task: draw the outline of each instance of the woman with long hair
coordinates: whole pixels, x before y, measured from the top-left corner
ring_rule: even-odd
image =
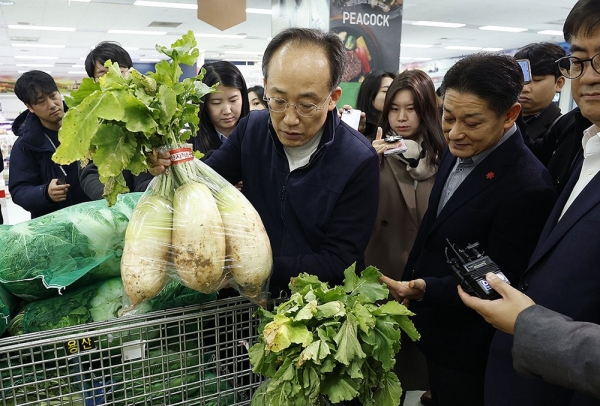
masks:
[[[218,82],[216,92],[205,95],[202,99],[199,112],[200,126],[197,136],[191,139],[194,145],[194,149],[204,153],[207,158],[214,150],[218,149],[235,128],[241,118],[246,116],[249,112],[249,104],[247,96],[247,86],[241,73],[235,65],[226,61],[216,61],[202,66],[206,70],[203,82],[210,87]]]
[[[357,97],[356,108],[365,114],[365,125],[359,127],[359,131],[372,140],[374,139],[376,133],[377,127],[383,108],[387,91],[395,76],[393,72],[379,71],[371,71],[365,77],[359,89]]]
[[[403,71],[393,81],[387,91],[379,125],[381,128],[372,144],[381,157],[379,206],[375,227],[365,254],[366,264],[376,266],[385,275],[401,281],[407,260],[428,205],[428,201],[434,182],[441,156],[446,147],[433,83],[425,72],[418,70]],[[396,372],[399,376],[404,390],[428,390],[429,386],[425,361],[424,357],[407,337],[403,335],[402,347],[396,361]],[[407,147],[406,152],[385,155],[385,151],[397,148],[402,141]],[[404,140],[395,142],[385,142],[387,136],[401,136]]]
[[[248,98],[250,106],[250,110],[263,110],[268,108],[267,103],[264,99],[264,87],[257,85],[248,88]]]

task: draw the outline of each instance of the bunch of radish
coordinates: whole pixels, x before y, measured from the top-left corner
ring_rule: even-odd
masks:
[[[210,87],[202,82],[204,69],[196,76],[179,80],[183,72],[179,64],[194,65],[199,56],[195,34],[189,31],[169,47],[157,45],[156,50],[167,57],[156,64],[154,72],[142,73],[132,68],[123,74],[117,63],[106,61],[107,73],[96,81],[92,78],[84,78],[80,87],[64,97],[70,109],[65,115],[59,134],[60,144],[52,158],[56,163],[67,164],[77,161],[84,165],[90,160],[97,166],[99,179],[104,185],[103,196],[109,205],[115,204],[118,194],[130,192],[123,173],[126,169],[134,176],[149,169],[159,147],[171,146],[173,164],[167,172],[155,178],[135,209],[126,232],[121,271],[127,297],[133,306],[157,295],[169,278],[177,278],[190,288],[207,293],[229,284],[237,288],[241,293],[259,303],[272,269],[271,247],[262,222],[252,206],[238,190],[193,156],[191,150],[178,149],[199,131],[198,110],[203,96],[216,90],[216,84]]]
[[[232,185],[203,163],[193,157],[190,148],[183,160],[175,160],[167,172],[155,178],[135,209],[126,232],[124,250],[121,262],[121,272],[126,294],[132,307],[157,295],[168,277],[177,278],[190,288],[205,293],[212,293],[226,285],[234,286],[242,295],[261,303],[272,268],[272,256],[270,242],[258,213],[246,198]]]

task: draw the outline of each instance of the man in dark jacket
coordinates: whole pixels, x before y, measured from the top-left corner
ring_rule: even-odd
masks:
[[[426,212],[404,272],[405,281],[398,282],[383,277],[397,300],[410,299],[410,308],[417,314],[412,318],[422,338],[417,343],[427,360],[432,395],[438,406],[482,406],[484,398],[484,378],[488,351],[495,330],[460,301],[452,271],[447,262],[448,240],[462,250],[472,243],[480,243],[479,252],[484,252],[495,261],[511,282],[516,282],[524,271],[539,234],[556,198],[556,193],[549,173],[524,144],[522,136],[515,123],[520,111],[518,100],[524,77],[514,58],[505,55],[477,54],[463,58],[448,71],[442,84],[444,95],[443,128],[449,147],[442,159]]]
[[[584,131],[592,125],[592,122],[582,115],[579,106],[558,118],[543,136],[533,141],[528,145],[536,156],[547,167],[555,182],[555,185],[559,193],[563,190],[573,171],[582,160],[582,140]]]
[[[117,43],[104,41],[98,44],[87,56],[85,62],[85,68],[88,76],[97,80],[106,74],[108,70],[104,65],[106,61],[110,61],[119,65],[122,74],[128,74],[128,70],[134,66],[129,53]],[[104,184],[100,181],[97,166],[91,161],[80,171],[79,180],[82,188],[88,197],[93,200],[99,200],[103,198],[104,188]],[[150,173],[143,173],[138,176],[134,176],[130,171],[126,170],[123,173],[127,187],[133,192],[145,191],[152,177]]]
[[[335,106],[342,92],[338,85],[344,70],[345,52],[343,44],[337,35],[308,29],[291,28],[283,31],[273,38],[266,49],[263,60],[264,88],[269,110],[254,113],[242,119],[228,140],[205,162],[233,184],[243,180],[243,192],[259,213],[269,236],[274,258],[274,266],[270,289],[275,294],[286,288],[291,278],[302,272],[318,275],[321,280],[336,284],[342,283],[344,268],[358,261],[357,269],[363,269],[364,253],[373,228],[378,208],[379,158],[365,137],[339,120]]]
[[[566,54],[564,49],[559,44],[547,42],[529,44],[519,49],[513,56],[517,59],[526,59],[530,62],[532,81],[524,85],[519,99],[522,109],[522,114],[526,124],[526,134],[532,140],[542,136],[552,124],[561,114],[561,110],[553,101],[554,96],[561,90],[565,82],[565,78],[560,73],[555,61]]]
[[[67,165],[59,165],[52,161],[52,155],[60,144],[58,134],[66,108],[53,78],[45,72],[35,70],[24,73],[15,83],[15,93],[28,109],[18,116],[12,127],[13,133],[18,136],[11,153],[10,161],[9,188],[13,201],[31,213],[32,219],[62,208],[89,200],[80,187],[78,177],[78,162]]]

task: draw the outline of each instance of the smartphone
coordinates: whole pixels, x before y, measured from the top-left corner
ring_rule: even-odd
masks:
[[[400,136],[400,140],[394,141],[395,142],[399,142],[399,143],[398,147],[391,149],[385,150],[383,155],[387,155],[398,154],[406,152],[408,148],[407,147],[403,139]]]
[[[354,129],[358,131],[359,123],[360,123],[361,111],[356,109],[346,110],[344,109],[341,116],[341,120],[345,122]]]
[[[524,80],[524,84],[527,84],[531,82],[532,78],[530,63],[528,59],[517,59],[517,61],[521,68],[523,72]]]
[[[64,177],[58,177],[56,183],[58,185],[64,185],[66,182],[66,178]]]

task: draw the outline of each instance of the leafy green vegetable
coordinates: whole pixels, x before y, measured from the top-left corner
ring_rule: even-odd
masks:
[[[120,259],[123,248],[125,231],[134,208],[142,193],[131,193],[120,196],[116,205],[109,208],[101,201],[87,202],[65,208],[43,216],[11,226],[0,234],[0,281],[4,287],[15,295],[27,300],[35,300],[55,295],[66,287],[81,287],[102,280],[120,275]]]
[[[0,336],[4,333],[11,319],[11,316],[16,308],[19,301],[18,299],[0,285]]]
[[[122,172],[126,169],[137,175],[150,167],[148,159],[159,146],[179,146],[197,133],[199,122],[198,113],[201,97],[215,90],[201,82],[204,72],[197,76],[178,81],[183,72],[179,64],[193,65],[197,60],[199,53],[193,32],[189,31],[168,48],[157,45],[155,49],[171,58],[171,62],[164,60],[155,65],[155,72],[149,72],[145,75],[132,68],[126,76],[122,74],[117,63],[106,62],[105,66],[109,68],[107,73],[97,81],[91,78],[84,78],[80,87],[64,98],[70,110],[65,115],[59,134],[60,145],[53,156],[54,162],[66,164],[79,160],[85,165],[91,158],[97,166],[100,180],[105,185],[104,196],[111,205],[115,203],[117,194],[128,192]]]
[[[123,283],[121,277],[115,277],[80,289],[68,291],[61,295],[28,303],[20,313],[14,317],[8,327],[8,331],[13,335],[43,331],[114,319],[118,317],[123,304]],[[156,297],[144,303],[137,309],[137,313],[145,313],[193,304],[199,304],[216,299],[216,294],[204,294],[186,287],[175,280],[169,281]]]
[[[382,275],[375,267],[369,267],[357,276],[354,265],[345,270],[344,285],[331,288],[313,275],[303,274],[291,280],[290,287],[292,294],[289,300],[279,305],[273,313],[261,308],[257,312],[261,319],[258,342],[250,348],[250,359],[254,372],[270,378],[259,388],[252,400],[252,406],[323,405],[324,397],[333,403],[352,400],[357,397],[364,406],[398,406],[402,392],[399,380],[392,370],[395,362],[395,354],[400,350],[400,329],[404,330],[412,340],[420,338],[409,316],[414,315],[406,307],[395,301],[384,302],[388,297],[388,288],[378,280]]]

